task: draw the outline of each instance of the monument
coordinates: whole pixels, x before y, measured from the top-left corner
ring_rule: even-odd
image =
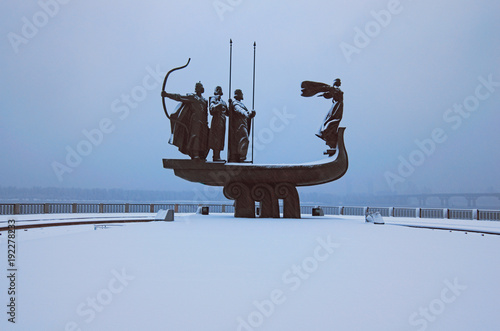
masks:
[[[339,126],[343,110],[343,93],[340,89],[340,79],[335,80],[333,86],[327,84],[308,81],[302,82],[302,96],[308,97],[319,94],[327,99],[332,99],[332,105],[317,136],[324,140],[329,148],[324,154],[329,156],[319,161],[300,164],[253,164],[253,152],[251,162],[246,161],[250,135],[253,128],[252,120],[255,115],[253,99],[251,111],[242,103],[244,93],[240,90],[235,90],[234,101],[229,97],[229,107],[221,100],[222,90],[219,85],[215,89],[215,96],[210,98],[209,104],[202,96],[203,88],[200,82],[195,85],[195,93],[184,96],[165,92],[167,79],[172,72],[187,67],[191,59],[185,65],[171,70],[165,76],[161,93],[165,114],[170,120],[172,137],[169,142],[178,147],[180,152],[189,155],[191,159],[163,159],[163,168],[173,169],[175,175],[186,180],[207,185],[223,187],[223,193],[227,198],[235,201],[234,217],[256,218],[256,201],[260,206],[259,218],[280,218],[279,200],[283,200],[283,218],[301,218],[299,196],[296,187],[318,185],[337,180],[345,174],[348,168],[348,158],[344,143],[344,128]],[[220,152],[224,147],[224,141],[226,115],[229,115],[228,136],[228,163],[221,159]],[[175,112],[169,116],[164,98],[169,98],[180,102]],[[209,148],[213,150],[213,162],[206,161]],[[211,127],[208,129],[208,108],[212,117]],[[254,44],[254,88],[255,86],[255,42]],[[230,55],[232,58],[232,40]],[[336,154],[336,159],[331,157]]]

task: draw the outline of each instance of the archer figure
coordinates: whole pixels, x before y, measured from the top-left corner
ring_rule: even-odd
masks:
[[[171,122],[171,137],[169,143],[178,147],[181,153],[189,155],[194,160],[205,160],[208,153],[208,135],[209,131],[208,126],[207,100],[202,95],[204,88],[200,81],[195,86],[195,94],[182,95],[169,93],[162,91],[162,97],[181,102],[175,112],[169,117]]]

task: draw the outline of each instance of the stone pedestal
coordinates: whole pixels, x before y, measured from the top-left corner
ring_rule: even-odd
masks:
[[[224,187],[224,193],[225,197],[235,201],[235,217],[247,217],[251,218],[255,217],[255,202],[259,202],[260,212],[258,217],[263,218],[280,218],[279,205],[279,199],[283,199],[283,218],[300,218],[300,205],[298,193],[294,185],[288,183],[270,184],[265,183],[247,184],[240,182],[232,182]]]

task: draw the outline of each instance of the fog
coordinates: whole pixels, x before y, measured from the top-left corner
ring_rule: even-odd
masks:
[[[302,163],[324,158],[325,143],[315,136],[332,102],[322,98],[300,97],[300,82],[310,80],[331,84],[336,77],[341,78],[345,104],[342,125],[346,127],[345,142],[349,158],[349,171],[339,181],[300,190],[307,192],[396,194],[422,192],[500,192],[499,160],[500,82],[500,3],[489,1],[309,1],[272,2],[255,0],[185,1],[43,1],[2,2],[0,8],[2,39],[0,43],[1,89],[0,151],[0,186],[108,188],[162,190],[190,190],[202,187],[175,177],[172,170],[162,169],[162,158],[186,158],[173,146],[168,144],[170,125],[161,106],[161,83],[166,72],[191,60],[189,67],[171,74],[166,91],[180,94],[193,93],[195,82],[202,81],[207,100],[216,85],[221,85],[227,99],[229,71],[229,39],[233,40],[232,89],[242,88],[247,106],[251,107],[252,91],[253,42],[256,42],[255,136],[254,163]],[[176,102],[168,100],[168,111],[174,111]]]

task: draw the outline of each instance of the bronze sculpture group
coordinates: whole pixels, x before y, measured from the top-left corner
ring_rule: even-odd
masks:
[[[177,146],[180,152],[190,156],[192,160],[206,160],[209,150],[213,150],[213,162],[224,162],[221,158],[221,152],[224,148],[225,143],[226,121],[227,116],[232,117],[228,150],[228,161],[233,162],[244,162],[247,156],[249,141],[249,135],[252,119],[256,114],[255,110],[249,111],[243,103],[243,92],[239,89],[235,90],[234,95],[235,100],[229,99],[229,108],[222,98],[223,93],[221,87],[217,86],[214,91],[214,96],[210,97],[208,102],[202,95],[204,88],[201,82],[195,84],[195,93],[183,96],[162,91],[162,97],[181,102],[174,113],[170,115],[171,127],[171,136],[169,143]],[[210,129],[208,125],[208,111],[212,117]]]
[[[231,127],[229,141],[228,162],[244,162],[247,156],[249,143],[249,136],[252,120],[256,114],[255,110],[248,110],[243,103],[243,92],[237,88],[234,93],[234,100],[228,99],[229,107],[222,98],[223,93],[221,87],[217,86],[214,91],[214,96],[210,97],[208,102],[202,95],[204,91],[203,83],[199,82],[195,86],[195,93],[183,96],[162,91],[162,96],[182,103],[170,117],[171,123],[171,138],[168,142],[178,147],[180,152],[189,156],[194,160],[206,160],[209,150],[213,150],[213,162],[224,162],[221,158],[221,153],[225,145],[226,120],[228,116],[232,119],[230,123]],[[325,153],[331,157],[336,153],[339,125],[343,115],[343,93],[340,89],[341,81],[338,77],[331,86],[327,84],[309,81],[303,81],[301,85],[302,89],[302,96],[307,97],[316,95],[332,100],[332,104],[319,131],[316,135],[330,147]],[[210,128],[208,126],[208,111],[212,117]]]
[[[250,142],[249,136],[253,137],[253,129],[252,120],[255,115],[254,105],[255,87],[255,42],[254,45],[254,95],[252,99],[252,111],[243,104],[243,92],[239,89],[234,90],[234,100],[229,98],[227,103],[222,99],[223,93],[221,86],[217,86],[208,101],[203,97],[204,89],[201,82],[196,83],[194,94],[183,95],[167,93],[165,89],[168,76],[173,71],[184,68],[189,64],[170,70],[165,77],[161,94],[165,114],[170,119],[171,129],[170,143],[178,147],[180,152],[190,156],[191,160],[173,159],[163,159],[164,168],[173,169],[176,176],[194,182],[212,186],[222,186],[225,197],[234,200],[234,217],[256,218],[256,202],[261,207],[258,217],[265,218],[280,218],[280,200],[283,207],[282,211],[285,218],[301,218],[299,197],[296,187],[324,184],[339,179],[346,173],[348,166],[348,158],[344,143],[344,128],[339,127],[343,112],[343,93],[340,89],[341,81],[337,78],[332,85],[309,81],[302,81],[302,96],[306,97],[317,96],[332,100],[332,105],[319,131],[316,135],[327,143],[329,149],[324,153],[330,157],[320,161],[309,163],[287,165],[277,164],[253,164],[253,152],[250,165],[246,160]],[[180,102],[175,112],[169,116],[165,102],[166,97]],[[226,128],[228,141],[227,163],[220,158],[225,146]],[[229,89],[231,92],[231,75],[232,41],[230,41]],[[210,150],[213,151],[213,162],[205,162]],[[210,128],[207,121],[209,112],[211,116]],[[329,158],[336,154],[336,159]]]

